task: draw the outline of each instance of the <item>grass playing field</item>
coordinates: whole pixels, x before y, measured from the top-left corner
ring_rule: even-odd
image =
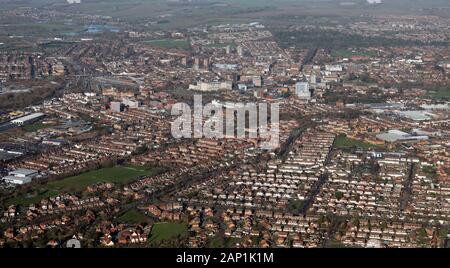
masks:
[[[80,191],[88,186],[96,183],[105,182],[109,182],[121,184],[125,184],[132,181],[141,176],[149,176],[154,174],[154,170],[143,167],[123,166],[114,166],[116,167],[105,168],[85,173],[75,176],[49,183],[48,186],[53,189],[60,190],[69,190]]]
[[[157,174],[160,170],[157,168],[151,168],[131,166],[115,166],[108,168],[104,168],[97,170],[87,172],[76,176],[70,177],[60,180],[50,182],[38,189],[38,193],[32,196],[22,195],[12,199],[8,200],[7,204],[12,204],[27,205],[39,202],[42,199],[57,195],[62,192],[79,192],[83,190],[87,187],[94,184],[104,182],[109,182],[119,184],[126,184],[136,179],[141,176],[151,176]]]
[[[187,225],[186,223],[168,222],[158,222],[160,223],[155,223],[152,229],[151,235],[150,238],[150,243],[170,239],[175,237],[179,235],[183,236],[187,235],[188,230]]]
[[[118,221],[122,223],[138,224],[146,222],[150,219],[149,218],[138,210],[133,209],[124,213],[124,214],[117,218]]]
[[[429,96],[435,99],[450,99],[450,88],[441,87],[434,90],[430,90],[428,93]]]
[[[39,123],[34,123],[36,124],[27,125],[23,126],[23,129],[28,132],[32,132],[43,129],[51,127],[52,125],[45,124]]]
[[[377,55],[376,52],[370,51],[355,51],[347,49],[338,49],[336,50],[332,50],[331,55],[331,56],[335,58],[337,57],[348,58],[356,56],[369,57],[373,57]]]
[[[366,150],[373,148],[378,148],[379,146],[364,142],[364,141],[357,140],[349,138],[344,135],[340,135],[336,138],[334,146],[335,145],[337,147],[355,147],[360,148]]]

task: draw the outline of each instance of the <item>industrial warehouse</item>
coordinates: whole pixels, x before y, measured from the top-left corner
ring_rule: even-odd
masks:
[[[21,126],[34,123],[35,122],[41,119],[45,116],[43,113],[33,113],[28,115],[12,120],[11,119],[11,123],[15,125]]]

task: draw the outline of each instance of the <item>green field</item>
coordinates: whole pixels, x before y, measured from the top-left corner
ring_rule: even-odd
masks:
[[[379,146],[364,142],[364,141],[357,140],[346,137],[348,136],[343,135],[339,135],[336,139],[334,145],[336,147],[355,147],[360,148],[366,150],[373,148],[379,148]]]
[[[42,199],[57,195],[62,192],[78,192],[82,191],[87,187],[94,184],[104,182],[109,182],[119,184],[126,184],[136,179],[141,176],[151,176],[156,174],[161,170],[157,168],[152,168],[129,166],[114,166],[116,167],[104,168],[84,173],[76,176],[70,177],[60,180],[50,182],[39,188],[37,193],[33,196],[28,196],[24,195],[8,200],[8,204],[28,205],[39,202]]]
[[[149,176],[155,174],[155,170],[142,167],[124,166],[114,166],[116,167],[105,168],[97,170],[84,173],[77,176],[71,177],[61,180],[49,183],[48,185],[53,189],[62,190],[69,190],[80,191],[84,189],[88,186],[96,183],[105,182],[109,182],[121,184],[125,184],[130,182],[141,176]]]
[[[190,44],[188,40],[177,40],[163,39],[161,40],[153,40],[143,41],[144,43],[149,44],[156,47],[167,48],[178,48],[185,49],[189,48]]]
[[[61,42],[50,42],[42,44],[40,44],[41,47],[46,48],[59,48],[64,46],[68,46],[76,44],[76,42],[63,42],[59,41]]]
[[[441,88],[436,88],[438,89],[428,91],[428,95],[433,98],[438,99],[450,99],[450,88],[440,87]]]
[[[186,223],[170,222],[158,222],[160,223],[155,223],[152,229],[150,239],[150,243],[157,242],[177,237],[178,236],[186,236],[188,231],[187,225]]]
[[[28,132],[33,132],[39,130],[48,128],[52,126],[52,125],[45,124],[39,123],[34,123],[36,124],[27,125],[23,126],[23,129]]]
[[[141,22],[153,18],[169,20],[169,23],[163,24],[165,28],[184,28],[209,23],[208,21],[228,19],[233,20],[270,21],[283,24],[290,18],[294,18],[289,24],[298,23],[299,19],[293,16],[304,17],[314,15],[330,16],[334,20],[339,17],[357,17],[367,13],[367,5],[361,1],[352,1],[355,5],[340,5],[342,1],[318,0],[227,0],[207,1],[133,0],[124,1],[116,0],[94,0],[84,1],[79,5],[68,5],[64,0],[10,0],[8,1],[1,1],[0,10],[13,9],[26,6],[61,11],[70,14],[87,14],[111,17],[132,22]],[[424,14],[428,15],[430,9],[437,15],[448,17],[448,0],[390,0],[382,5],[370,8],[371,12],[381,12],[385,14]],[[161,25],[151,25],[151,27],[162,28]]]
[[[75,32],[79,32],[84,30],[84,26],[74,25],[67,25],[63,22],[47,23],[42,23],[28,22],[22,23],[13,23],[3,27],[0,29],[8,33],[16,33],[17,35],[32,36],[42,36],[50,34],[48,33],[55,34],[61,34]]]
[[[331,55],[334,58],[340,57],[344,58],[348,58],[356,56],[373,57],[377,56],[377,53],[373,51],[355,51],[347,49],[340,49],[336,50],[332,50]]]
[[[138,210],[133,209],[124,213],[124,214],[117,218],[118,221],[122,223],[140,224],[141,223],[148,222],[149,220],[149,218]]]

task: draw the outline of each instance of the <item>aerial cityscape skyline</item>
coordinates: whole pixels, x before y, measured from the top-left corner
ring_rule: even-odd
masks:
[[[211,249],[340,248],[448,248],[450,239],[450,7],[449,1],[399,0],[370,1],[362,0],[276,0],[176,0],[84,1],[54,0],[20,1],[0,0],[0,248],[194,248]],[[277,254],[224,255],[222,260],[260,263],[277,261]],[[213,264],[218,256],[181,254],[173,262]]]

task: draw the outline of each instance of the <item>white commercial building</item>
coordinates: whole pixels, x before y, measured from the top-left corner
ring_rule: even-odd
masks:
[[[2,180],[7,183],[20,185],[24,184],[29,183],[33,180],[32,179],[38,176],[38,171],[29,169],[18,169],[8,173],[8,176],[3,177]]]
[[[7,176],[2,178],[3,181],[10,184],[22,185],[28,183],[30,183],[32,180],[32,178],[26,177],[24,178],[12,176]]]
[[[133,100],[126,98],[122,100],[122,104],[128,107],[133,108],[139,108],[140,106],[140,102],[136,100]]]
[[[28,115],[12,120],[11,123],[13,124],[21,126],[26,124],[30,124],[37,121],[41,119],[45,116],[43,113],[33,113]]]
[[[228,81],[224,81],[226,82],[201,82],[196,85],[190,85],[189,88],[191,90],[202,91],[206,92],[222,90],[232,90],[232,86],[233,86],[232,82]]]
[[[340,65],[325,65],[325,70],[331,72],[341,72],[343,71],[343,67]]]
[[[408,133],[398,130],[389,130],[388,132],[382,133],[376,135],[377,138],[384,141],[389,142],[404,141],[402,142],[415,141],[428,140],[429,138],[428,136],[424,135],[412,135]]]

